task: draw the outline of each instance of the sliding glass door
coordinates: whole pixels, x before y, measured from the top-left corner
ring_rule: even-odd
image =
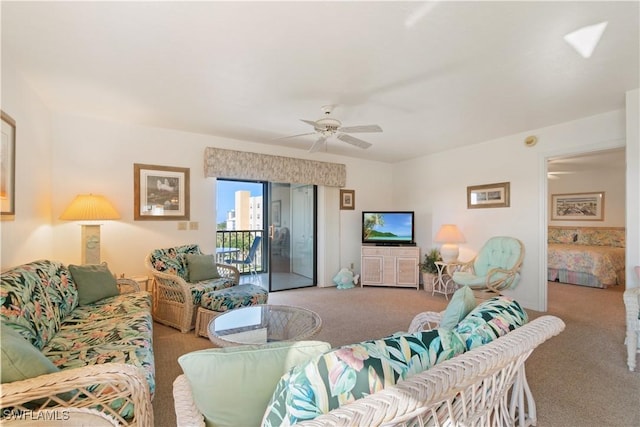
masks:
[[[270,202],[268,207],[269,265],[269,291],[274,291],[312,286],[316,285],[316,187],[312,185],[303,185],[284,183],[270,183],[267,188]]]

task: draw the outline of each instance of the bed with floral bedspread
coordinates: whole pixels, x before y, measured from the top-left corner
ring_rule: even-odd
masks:
[[[548,235],[548,280],[585,286],[603,288],[613,285],[624,284],[625,268],[625,228],[577,227],[549,227]]]

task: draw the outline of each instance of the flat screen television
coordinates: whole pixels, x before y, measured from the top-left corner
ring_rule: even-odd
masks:
[[[414,212],[410,211],[362,211],[362,244],[391,245],[414,245]]]

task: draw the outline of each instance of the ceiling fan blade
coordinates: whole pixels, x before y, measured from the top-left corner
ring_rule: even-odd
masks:
[[[308,124],[312,126],[316,129],[322,130],[326,130],[326,126],[322,124],[320,124],[315,121],[310,120],[300,119],[303,122]]]
[[[325,142],[327,138],[325,137],[320,137],[312,146],[309,150],[310,153],[313,153],[319,151]]]
[[[276,138],[273,140],[277,140],[288,139],[303,136],[311,135],[315,135],[317,133],[315,132],[309,132],[311,133],[306,133],[293,135]]]
[[[343,127],[339,128],[338,131],[347,133],[370,132],[381,132],[383,131],[381,127],[377,125],[359,125],[361,126],[357,126]]]
[[[336,137],[342,141],[358,147],[364,149],[369,148],[372,144],[362,140],[346,134],[340,134]]]

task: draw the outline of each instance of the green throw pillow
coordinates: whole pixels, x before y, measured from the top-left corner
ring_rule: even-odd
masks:
[[[476,307],[477,303],[472,290],[469,286],[463,286],[455,292],[451,300],[445,310],[441,319],[439,327],[445,329],[452,329]]]
[[[257,345],[210,349],[192,352],[179,357],[178,361],[190,383],[196,406],[203,414],[207,426],[255,426],[259,425],[276,386],[282,375],[294,366],[305,362],[331,348],[329,343],[318,341],[301,341],[276,343],[261,346]]]
[[[186,258],[189,282],[193,283],[204,280],[208,280],[220,278],[217,268],[215,256],[213,255],[186,254]]]
[[[7,383],[32,378],[41,375],[60,371],[55,365],[34,346],[18,332],[8,325],[1,324],[1,383]]]
[[[90,304],[108,297],[119,295],[116,279],[109,270],[106,263],[100,264],[78,265],[69,265],[69,269],[78,290],[78,295],[79,305],[85,305]]]

